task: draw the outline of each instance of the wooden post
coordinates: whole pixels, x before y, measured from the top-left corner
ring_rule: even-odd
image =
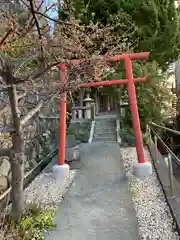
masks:
[[[66,106],[67,108],[66,99],[66,93],[65,91],[61,94],[60,99],[60,100],[59,119],[59,139],[58,156],[58,165],[64,165],[65,161],[65,157],[66,143]],[[67,68],[65,64],[61,64],[59,65],[60,71],[60,80],[62,87],[63,87],[66,81],[67,73]]]
[[[142,134],[141,130],[139,117],[137,103],[136,96],[136,92],[133,78],[132,63],[131,59],[127,57],[124,60],[124,65],[126,76],[126,77],[128,80],[128,89],[129,103],[131,112],[132,122],[134,132],[136,149],[137,153],[138,161],[140,163],[145,163],[144,152],[144,148],[142,138]]]

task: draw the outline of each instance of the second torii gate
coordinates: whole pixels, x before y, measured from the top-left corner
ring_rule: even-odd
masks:
[[[120,55],[104,57],[104,60],[108,62],[115,62],[124,61],[124,66],[126,79],[122,80],[110,80],[94,82],[87,83],[83,83],[78,86],[80,88],[98,87],[102,86],[123,85],[127,84],[128,90],[128,95],[130,108],[132,119],[132,123],[134,131],[135,140],[135,144],[137,153],[138,163],[134,165],[134,171],[135,175],[141,177],[150,175],[152,172],[152,168],[151,164],[145,161],[144,156],[144,148],[143,144],[138,111],[136,96],[135,85],[134,83],[142,82],[145,81],[145,78],[134,78],[133,75],[132,65],[132,61],[137,60],[143,60],[148,58],[149,54],[148,52],[125,54]],[[60,120],[59,121],[59,135],[58,156],[58,160],[57,164],[53,167],[56,177],[58,176],[62,178],[66,177],[69,171],[69,166],[65,162],[66,138],[66,92],[61,94],[59,113]],[[58,66],[60,70],[60,81],[63,86],[67,80],[68,69],[66,64],[59,64]],[[68,62],[74,64],[74,60]],[[77,59],[76,65],[78,61]]]

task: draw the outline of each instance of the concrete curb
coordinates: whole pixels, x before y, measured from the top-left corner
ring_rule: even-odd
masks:
[[[89,137],[88,143],[92,143],[94,135],[95,125],[95,120],[93,120],[91,124],[90,136]]]
[[[158,178],[162,187],[165,197],[166,200],[172,215],[173,219],[176,224],[176,228],[179,234],[180,234],[180,207],[179,209],[180,203],[180,184],[176,181],[178,180],[174,179],[174,186],[175,192],[174,190],[175,198],[172,198],[170,195],[170,190],[169,175],[168,168],[164,159],[158,150],[156,153],[156,148],[154,143],[150,143],[152,144],[149,144],[148,148],[152,158],[154,167]]]
[[[116,121],[116,127],[117,141],[120,145],[122,141],[120,135],[120,121],[118,118]]]

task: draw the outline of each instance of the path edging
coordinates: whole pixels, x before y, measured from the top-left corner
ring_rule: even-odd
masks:
[[[90,136],[89,137],[88,143],[92,143],[94,135],[95,125],[95,120],[93,120],[91,124]]]
[[[120,145],[122,141],[120,135],[120,120],[118,119],[116,119],[116,131],[117,141]]]
[[[150,143],[148,146],[149,151],[151,156],[154,167],[155,170],[160,183],[166,200],[173,218],[176,224],[176,228],[179,234],[180,234],[180,189],[180,184],[178,183],[176,179],[174,179],[174,185],[175,189],[174,194],[175,192],[175,198],[171,198],[170,196],[169,175],[168,168],[163,157],[162,156],[158,150],[156,153],[156,147],[154,143]]]

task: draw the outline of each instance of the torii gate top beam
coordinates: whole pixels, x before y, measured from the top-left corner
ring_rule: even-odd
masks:
[[[111,56],[96,56],[95,55],[94,60],[98,59],[100,60],[104,60],[108,62],[118,62],[123,60],[127,58],[131,60],[131,61],[138,60],[144,60],[148,59],[149,55],[149,52],[142,52],[140,53],[130,53],[117,55]],[[88,60],[86,59],[80,59],[76,60],[67,60],[67,63],[70,64],[77,65],[84,60]],[[60,65],[62,64],[59,64],[58,67],[61,68]]]
[[[138,60],[146,60],[149,56],[149,52],[143,52],[139,53],[130,53],[112,56],[108,56],[106,57],[105,55],[104,60],[106,60],[108,62],[116,62],[121,61],[127,58],[131,60],[131,61]]]

